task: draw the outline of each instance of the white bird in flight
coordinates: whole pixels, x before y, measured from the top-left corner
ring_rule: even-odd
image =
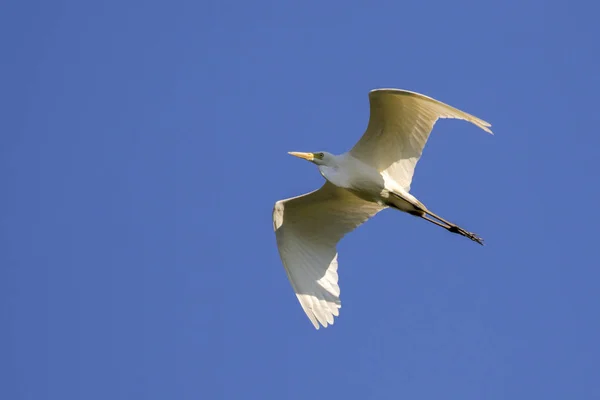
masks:
[[[414,170],[434,125],[439,118],[451,118],[469,121],[487,132],[492,134],[489,123],[427,96],[410,91],[395,89],[378,89],[369,92],[370,116],[366,132],[349,152],[339,155],[322,152],[311,153],[289,152],[294,156],[305,159],[315,164],[326,181],[318,190],[297,197],[276,201],[273,212],[273,222],[279,252],[290,282],[303,309],[316,329],[333,324],[341,306],[337,271],[338,267],[336,246],[340,239],[383,209],[390,207],[424,219],[457,234],[464,236],[482,245],[480,237],[434,214],[421,202],[409,193]]]

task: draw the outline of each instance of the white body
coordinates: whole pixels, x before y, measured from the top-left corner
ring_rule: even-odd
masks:
[[[381,173],[374,167],[354,157],[349,152],[338,156],[326,155],[335,158],[333,165],[318,165],[318,169],[323,177],[335,186],[346,189],[364,200],[376,203],[383,207],[388,207],[390,202],[394,202],[394,206],[406,212],[412,211],[417,207],[422,205],[415,197],[410,194],[386,173]],[[398,195],[390,199],[390,192]],[[397,197],[401,197],[406,202],[398,201]]]
[[[327,153],[289,153],[316,163],[327,182],[318,190],[304,195],[276,202],[273,211],[273,222],[279,252],[290,282],[303,309],[315,327],[333,325],[334,317],[339,315],[340,302],[337,270],[338,266],[336,245],[343,236],[388,206],[423,217],[423,210],[445,223],[429,220],[453,232],[461,234],[481,243],[475,235],[430,213],[409,191],[415,168],[435,122],[440,118],[453,118],[467,120],[491,134],[488,123],[441,102],[417,93],[393,89],[381,89],[370,92],[370,117],[367,130],[350,152],[337,156]]]

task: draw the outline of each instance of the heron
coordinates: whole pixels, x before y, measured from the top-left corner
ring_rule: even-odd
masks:
[[[437,215],[409,192],[415,168],[435,123],[441,118],[465,120],[493,135],[490,123],[425,95],[401,89],[376,89],[369,93],[370,114],[366,132],[348,153],[336,155],[324,151],[312,152],[288,152],[293,156],[306,160],[316,165],[325,182],[319,189],[303,195],[277,201],[273,209],[273,223],[279,254],[290,282],[302,308],[316,329],[333,324],[341,306],[338,279],[338,261],[337,244],[343,237],[383,209],[392,208],[420,218],[447,230],[483,245],[482,238]]]

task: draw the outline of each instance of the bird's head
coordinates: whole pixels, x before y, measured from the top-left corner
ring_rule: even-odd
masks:
[[[288,154],[307,160],[317,165],[334,165],[336,160],[335,156],[327,152],[303,153],[305,152],[289,152]]]

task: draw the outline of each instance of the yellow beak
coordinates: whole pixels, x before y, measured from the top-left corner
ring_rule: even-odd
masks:
[[[290,155],[304,159],[309,161],[313,161],[314,160],[314,156],[312,153],[294,152],[288,152]]]

